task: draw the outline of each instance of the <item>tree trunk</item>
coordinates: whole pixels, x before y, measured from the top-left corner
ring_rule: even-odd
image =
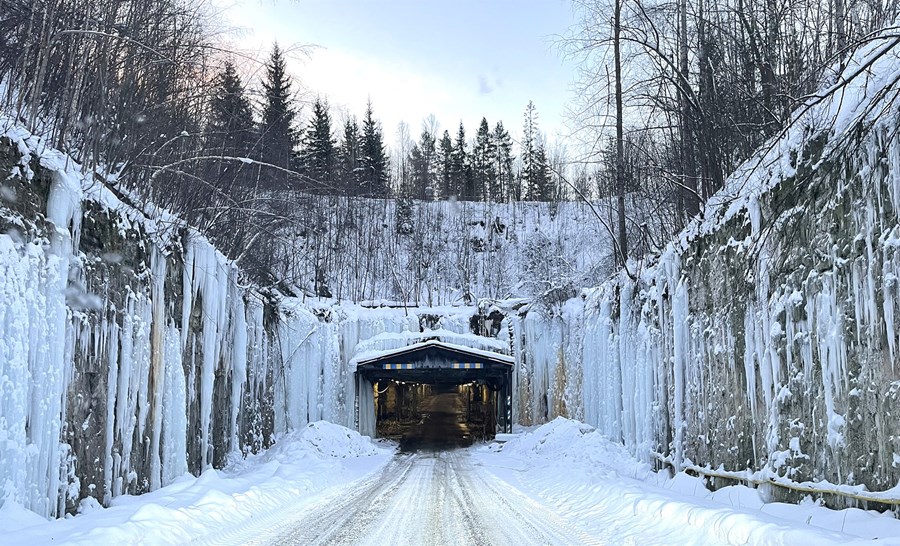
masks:
[[[689,79],[687,20],[687,0],[679,0],[679,70],[681,74],[679,90],[679,104],[681,128],[681,153],[682,185],[679,191],[683,193],[684,212],[688,218],[695,216],[699,211],[699,201],[697,191],[697,182],[695,160],[693,147],[694,133],[692,125],[693,119],[687,86]]]
[[[618,215],[618,242],[617,263],[624,266],[628,256],[625,209],[624,145],[623,130],[623,109],[621,53],[620,35],[621,31],[621,0],[616,0],[614,11],[614,46],[616,121],[616,184]]]

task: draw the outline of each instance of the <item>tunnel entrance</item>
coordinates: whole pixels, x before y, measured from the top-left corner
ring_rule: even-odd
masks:
[[[498,391],[493,391],[485,385],[474,381],[463,385],[410,383],[391,380],[383,380],[375,383],[375,402],[376,423],[375,432],[377,437],[397,440],[403,450],[432,449],[444,449],[469,446],[475,441],[491,439],[498,427]]]
[[[498,432],[511,430],[510,391],[513,358],[505,355],[432,340],[377,354],[358,362],[360,432],[376,437],[391,438],[399,441],[402,449],[445,449],[470,445],[475,441],[491,439]]]

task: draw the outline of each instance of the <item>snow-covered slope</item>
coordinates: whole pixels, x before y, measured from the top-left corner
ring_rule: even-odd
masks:
[[[476,302],[480,298],[504,299],[514,296],[536,296],[555,291],[574,296],[578,287],[597,283],[613,271],[608,233],[587,204],[577,202],[549,203],[528,202],[492,203],[456,201],[414,202],[405,229],[397,229],[397,208],[394,200],[385,200],[299,195],[292,199],[302,211],[284,236],[296,246],[286,250],[294,269],[285,272],[303,291],[350,301],[393,300],[415,305],[430,306]],[[608,200],[593,205],[600,214],[610,215]]]
[[[866,43],[796,116],[792,126],[739,169],[686,230],[651,264],[632,264],[638,280],[622,275],[553,311],[515,319],[523,385],[519,406],[521,422],[541,422],[558,414],[581,417],[646,461],[654,451],[679,467],[690,462],[728,471],[742,471],[788,483],[809,481],[858,486],[855,490],[889,490],[900,482],[900,415],[894,410],[900,400],[900,367],[898,363],[900,247],[900,99],[900,48],[896,35],[889,32]]]

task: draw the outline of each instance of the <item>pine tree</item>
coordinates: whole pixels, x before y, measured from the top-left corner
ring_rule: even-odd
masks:
[[[336,176],[337,158],[336,142],[331,132],[331,119],[326,101],[318,97],[313,106],[313,114],[305,134],[303,143],[304,147],[301,157],[301,170],[317,185],[333,191]]]
[[[360,180],[361,170],[360,166],[361,144],[361,138],[358,124],[355,117],[351,117],[345,121],[342,141],[339,151],[339,173],[341,185],[346,193],[350,195],[357,195],[360,190]]]
[[[256,135],[251,105],[241,81],[232,62],[226,61],[221,72],[216,79],[215,89],[209,105],[209,120],[204,133],[204,146],[210,155],[218,155],[230,157],[250,157],[256,139]],[[206,175],[209,182],[220,188],[226,188],[239,181],[238,177],[244,164],[231,161],[218,161],[212,163]]]
[[[360,162],[361,166],[361,195],[373,197],[389,197],[388,174],[389,165],[383,142],[383,137],[380,125],[374,118],[372,105],[369,101],[363,123],[363,131]]]
[[[438,146],[438,174],[439,194],[442,199],[446,199],[453,195],[451,191],[452,184],[451,179],[454,148],[449,132],[445,130]]]
[[[495,148],[495,154],[496,174],[495,178],[496,186],[490,190],[494,200],[501,202],[507,202],[511,197],[512,187],[514,180],[513,165],[514,157],[512,154],[512,140],[509,134],[505,129],[502,123],[498,121],[493,132],[492,137],[493,144]]]
[[[298,142],[298,135],[294,125],[296,115],[291,94],[291,83],[286,71],[285,57],[276,43],[266,66],[266,79],[263,83],[265,99],[260,134],[261,155],[264,161],[286,169],[290,167],[293,154]],[[286,173],[269,170],[265,178],[272,187],[288,187],[288,177]]]

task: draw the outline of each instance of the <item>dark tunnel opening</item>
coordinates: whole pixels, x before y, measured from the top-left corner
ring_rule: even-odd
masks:
[[[492,439],[497,428],[497,391],[490,389],[484,382],[474,381],[462,384],[448,383],[417,383],[392,380],[380,380],[375,385],[376,436],[397,440],[404,451],[430,450],[443,450],[469,446],[475,442]]]

